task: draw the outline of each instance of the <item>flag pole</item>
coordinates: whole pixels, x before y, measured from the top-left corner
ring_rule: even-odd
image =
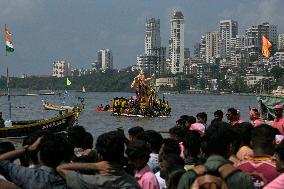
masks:
[[[7,27],[5,23],[4,31],[5,35],[5,40],[4,38],[5,42],[5,49],[6,55],[7,57],[7,52],[6,43],[6,39],[7,35],[6,30]]]
[[[11,102],[10,95],[9,82],[9,78],[8,65],[7,67],[7,87],[8,95],[7,93],[8,98],[8,102],[9,114],[9,120],[11,120]]]
[[[10,121],[12,116],[10,115],[12,114],[11,111],[11,100],[10,95],[9,80],[9,76],[8,65],[7,67],[7,89],[8,105],[8,113],[9,111],[8,116]],[[5,23],[4,34],[5,32],[5,41],[6,43],[7,32],[6,34],[7,27]],[[7,55],[7,48],[5,47],[6,57]]]

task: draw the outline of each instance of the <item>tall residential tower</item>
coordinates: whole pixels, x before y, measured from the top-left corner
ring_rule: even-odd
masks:
[[[169,58],[171,62],[171,73],[176,74],[174,73],[179,73],[183,72],[184,66],[184,17],[181,11],[175,11],[170,21],[171,25],[170,30],[169,51]]]

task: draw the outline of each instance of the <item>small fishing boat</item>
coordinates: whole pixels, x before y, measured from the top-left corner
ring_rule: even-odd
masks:
[[[48,101],[42,100],[42,104],[45,110],[50,110],[63,111],[67,111],[65,110],[70,111],[71,111],[75,108],[72,106],[63,105],[61,106],[52,104],[47,102]]]
[[[107,108],[103,107],[98,107],[97,106],[96,111],[107,111],[112,112],[113,111],[112,107]]]
[[[55,133],[63,132],[70,127],[72,127],[79,115],[80,111],[80,109],[75,109],[74,111],[61,115],[60,115],[47,119],[32,120],[26,121],[12,121],[12,126],[10,127],[6,127],[0,128],[0,139],[21,139],[36,131],[40,130],[49,131]]]

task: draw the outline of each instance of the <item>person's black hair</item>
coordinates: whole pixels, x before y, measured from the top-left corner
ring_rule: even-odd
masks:
[[[187,120],[189,116],[187,115],[181,115],[180,118],[181,119]]]
[[[205,112],[201,112],[197,114],[196,117],[198,118],[199,117],[204,119],[206,123],[207,121],[207,114]]]
[[[214,113],[214,115],[218,115],[216,116],[223,118],[223,114],[224,115],[222,110],[216,110]]]
[[[189,116],[187,120],[187,122],[191,124],[196,123],[196,118],[193,116]]]
[[[173,127],[169,129],[169,133],[178,137],[180,141],[179,142],[183,141],[186,134],[186,132],[183,128],[179,127]]]
[[[163,144],[163,138],[161,134],[156,131],[152,130],[147,130],[143,132],[137,136],[137,140],[143,140],[149,143],[151,147],[151,151],[157,153],[158,153],[160,149],[162,144]]]
[[[241,138],[242,144],[248,146],[250,146],[252,131],[254,128],[254,127],[251,123],[247,122],[242,122],[244,123],[236,124],[235,129],[236,127],[236,132],[238,132]]]
[[[170,153],[163,157],[162,163],[164,167],[164,169],[163,169],[160,176],[165,179],[168,180],[170,174],[174,171],[179,169],[183,169],[184,165],[184,160],[179,156],[181,155]],[[164,171],[165,171],[166,172],[162,172]]]
[[[98,137],[96,143],[95,148],[96,146],[97,153],[101,155],[104,161],[114,162],[119,163],[122,161],[124,153],[124,137],[117,131],[113,131],[102,134]]]
[[[239,113],[237,113],[237,109],[234,108],[230,108],[226,111],[230,112],[233,116],[235,116]]]
[[[77,146],[77,147],[81,148],[85,150],[86,149],[92,149],[93,147],[93,137],[91,133],[87,132],[86,131],[83,139],[82,137],[82,141],[81,144]]]
[[[45,165],[53,168],[57,167],[60,163],[70,157],[66,157],[69,156],[69,146],[67,140],[66,140],[60,135],[47,135],[49,136],[44,136],[41,141],[39,147],[39,153],[40,159],[43,163]]]
[[[184,144],[185,151],[189,152],[189,155],[194,158],[197,158],[200,153],[201,143],[201,137],[198,131],[189,131],[185,136],[183,144]]]
[[[147,163],[150,157],[150,146],[146,141],[140,140],[136,140],[132,142],[127,146],[126,153],[127,155],[129,160],[135,160],[140,159]]]
[[[15,150],[15,147],[13,143],[8,141],[4,142],[0,142],[0,155],[5,153],[8,152]]]
[[[139,134],[143,132],[144,131],[143,127],[138,126],[134,126],[136,127],[133,127],[128,130],[128,134],[135,137]]]
[[[252,134],[251,140],[252,146],[253,149],[257,148],[264,149],[270,151],[271,155],[273,154],[274,148],[273,142],[275,139],[275,135],[279,134],[279,133],[278,129],[272,127],[266,124],[261,124],[253,129]]]
[[[11,151],[15,150],[15,147],[13,143],[8,141],[4,141],[6,142],[0,142],[0,155]],[[16,159],[17,158],[13,158],[8,160],[11,162],[14,162]]]
[[[37,131],[32,133],[23,139],[22,146],[31,145],[36,141],[39,137],[52,135],[52,133],[47,132],[40,130]],[[25,155],[25,157],[21,157],[20,159],[23,166],[29,166],[30,163],[34,164],[38,164],[38,158],[37,153],[38,155],[38,149],[37,149],[33,151],[32,151]]]
[[[233,144],[235,137],[231,125],[225,122],[217,122],[215,123],[208,127],[208,129],[205,134],[204,139],[205,143],[205,147],[204,151],[207,155],[208,156],[215,154],[216,155],[220,155],[228,159],[227,155],[228,156],[230,152],[228,152],[228,145]]]
[[[71,148],[80,147],[82,143],[82,139],[83,139],[86,133],[86,131],[84,127],[82,126],[72,126],[74,127],[70,127],[67,132],[68,132],[68,140],[70,144],[73,147]]]
[[[176,121],[176,125],[182,127],[186,127],[186,119],[179,119]]]
[[[171,138],[166,138],[163,140],[163,144],[162,153],[166,155],[167,154],[173,153],[176,154],[180,155],[181,152],[179,144],[177,141]]]
[[[275,154],[277,154],[280,160],[280,161],[284,162],[284,140],[282,140],[282,141],[275,149]]]

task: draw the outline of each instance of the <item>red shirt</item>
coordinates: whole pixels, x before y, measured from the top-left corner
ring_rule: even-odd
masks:
[[[251,157],[237,165],[238,168],[251,176],[254,183],[254,187],[257,189],[260,189],[280,175],[280,173],[276,171],[275,160],[270,156],[264,156],[260,157],[259,155],[258,157],[254,156],[256,157]]]
[[[278,129],[281,135],[284,135],[284,117],[280,117],[282,118],[275,118],[272,125],[273,127]]]

